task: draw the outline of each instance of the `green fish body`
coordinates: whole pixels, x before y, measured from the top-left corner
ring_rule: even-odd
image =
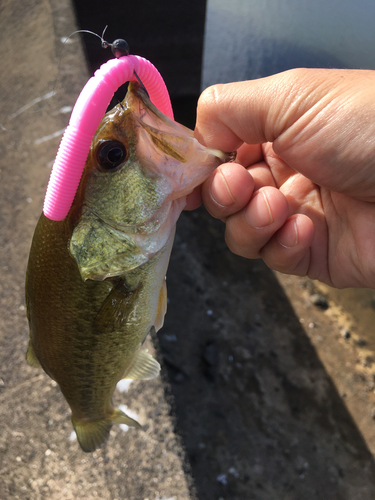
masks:
[[[60,222],[52,221],[42,215],[37,225],[31,246],[26,281],[26,297],[30,336],[27,360],[33,366],[41,366],[50,377],[57,382],[72,411],[72,421],[81,448],[87,452],[94,451],[106,440],[113,423],[124,423],[131,426],[140,426],[137,422],[112,406],[111,399],[117,383],[122,379],[151,379],[158,375],[161,366],[141,346],[152,327],[157,331],[163,324],[167,300],[165,278],[174,236],[176,221],[185,203],[186,196],[209,175],[214,168],[227,159],[223,153],[205,148],[194,139],[191,131],[165,117],[153,106],[144,90],[133,82],[124,101],[104,116],[94,138],[77,194],[67,218]]]

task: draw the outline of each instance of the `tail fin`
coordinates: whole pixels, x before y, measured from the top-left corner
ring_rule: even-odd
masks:
[[[87,422],[75,420],[72,415],[72,423],[77,436],[77,439],[81,447],[84,452],[92,452],[99,447],[108,439],[110,430],[114,423],[121,424],[125,424],[131,427],[141,427],[139,423],[128,416],[119,409],[114,409],[111,417],[96,421]]]

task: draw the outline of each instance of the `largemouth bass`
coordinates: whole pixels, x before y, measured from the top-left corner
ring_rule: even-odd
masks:
[[[137,422],[112,406],[111,399],[117,383],[123,378],[150,379],[158,375],[161,366],[141,346],[152,327],[157,331],[163,324],[167,301],[165,278],[174,236],[176,222],[185,204],[186,195],[206,179],[216,166],[229,158],[222,152],[205,148],[194,139],[191,131],[166,117],[153,106],[144,89],[137,83],[131,83],[125,100],[105,115],[94,137],[79,188],[68,216],[61,222],[52,221],[42,215],[37,225],[31,247],[26,280],[26,297],[30,334],[27,360],[32,366],[40,365],[49,376],[57,382],[72,411],[72,422],[81,448],[87,452],[93,451],[106,441],[113,423],[124,423],[131,426],[140,426]]]

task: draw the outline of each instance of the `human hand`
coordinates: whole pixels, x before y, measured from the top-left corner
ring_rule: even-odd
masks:
[[[195,208],[202,199],[210,214],[226,222],[226,243],[234,253],[249,258],[262,258],[269,267],[288,274],[305,275],[336,287],[375,287],[375,71],[345,70],[296,69],[262,79],[209,87],[199,99],[195,134],[199,141],[207,146],[227,151],[237,150],[236,163],[221,165],[202,186],[200,193],[195,192],[189,199],[188,208]]]

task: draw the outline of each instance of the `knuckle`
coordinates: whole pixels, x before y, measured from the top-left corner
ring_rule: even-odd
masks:
[[[255,259],[260,257],[258,246],[246,231],[236,230],[230,222],[231,218],[229,218],[226,224],[225,237],[225,241],[229,249],[236,255],[246,258],[251,259]]]
[[[213,107],[217,107],[222,101],[222,92],[223,84],[215,84],[205,89],[200,96],[198,100],[198,109],[204,109]]]

